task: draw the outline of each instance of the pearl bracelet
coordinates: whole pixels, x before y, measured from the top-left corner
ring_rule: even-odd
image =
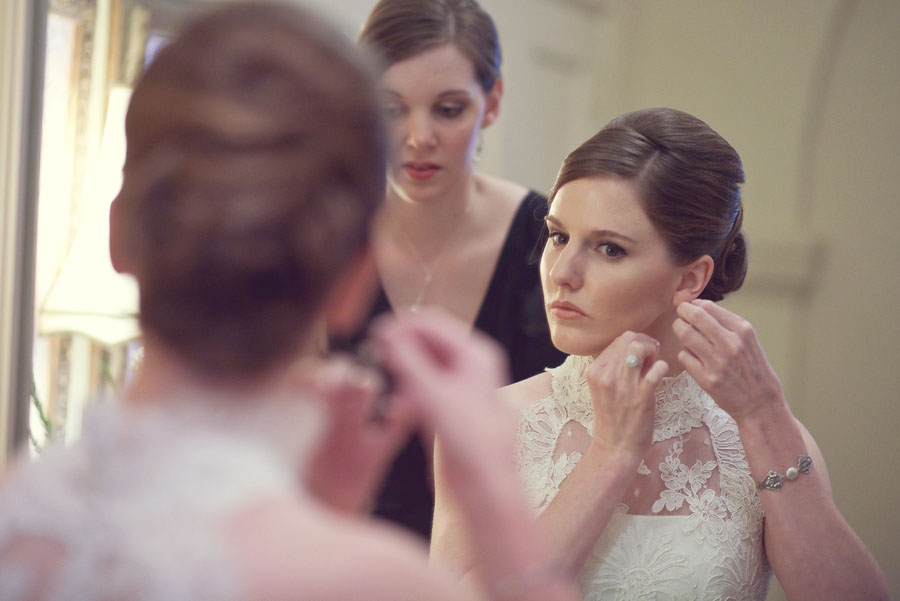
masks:
[[[798,456],[798,465],[787,469],[784,476],[774,471],[770,471],[757,485],[757,490],[763,490],[780,491],[786,479],[789,480],[794,480],[798,477],[800,473],[809,473],[812,465],[812,460],[810,456],[804,455]]]

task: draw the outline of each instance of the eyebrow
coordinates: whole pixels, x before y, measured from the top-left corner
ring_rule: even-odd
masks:
[[[600,229],[598,230],[594,230],[590,233],[593,237],[610,238],[614,238],[629,242],[636,244],[638,242],[630,237],[613,230]],[[547,215],[544,220],[548,225],[552,224],[561,229],[566,229],[561,222],[554,218],[553,216]]]
[[[451,89],[440,93],[437,95],[437,99],[443,99],[447,97],[455,97],[464,96],[468,99],[471,95],[468,90],[460,89]],[[381,91],[382,94],[402,99],[403,95],[393,90],[386,88],[382,88]]]

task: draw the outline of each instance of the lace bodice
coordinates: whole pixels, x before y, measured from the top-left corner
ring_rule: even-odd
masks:
[[[182,409],[176,404],[165,411],[128,409],[114,404],[93,405],[85,418],[83,438],[71,448],[51,448],[35,463],[18,465],[0,491],[0,598],[4,601],[189,601],[236,601],[244,598],[226,534],[229,518],[256,501],[298,496],[296,458],[308,452],[318,420],[312,407],[297,407],[288,411],[269,411],[254,402],[232,414],[220,407],[187,404]],[[25,537],[44,545],[43,564],[21,557]],[[294,441],[284,437],[291,428]],[[259,413],[247,415],[253,407]]]
[[[763,513],[734,421],[685,373],[664,380],[658,392],[652,445],[579,576],[587,600],[710,600],[758,601],[765,598],[771,572],[763,550]],[[533,506],[541,512],[549,505],[589,444],[594,419],[591,398],[584,375],[590,357],[569,356],[560,367],[549,370],[552,377],[552,393],[522,411],[518,428],[517,455],[519,470]]]

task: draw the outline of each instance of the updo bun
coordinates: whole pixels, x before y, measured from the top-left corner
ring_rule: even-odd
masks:
[[[717,301],[742,286],[747,270],[747,246],[742,230],[743,212],[740,190],[744,175],[740,157],[729,143],[705,123],[692,115],[671,108],[650,108],[629,113],[615,119],[568,155],[564,161],[550,196],[550,203],[561,187],[574,180],[602,176],[612,176],[635,182],[646,215],[663,238],[672,257],[685,265],[707,254],[714,260],[714,273],[699,298]]]
[[[372,73],[346,38],[301,9],[258,2],[229,6],[198,20],[161,51],[136,85],[126,120],[127,151],[120,199],[130,264],[140,287],[140,320],[145,331],[159,337],[205,373],[252,375],[294,355],[332,284],[366,241],[371,219],[383,195],[385,150]]]

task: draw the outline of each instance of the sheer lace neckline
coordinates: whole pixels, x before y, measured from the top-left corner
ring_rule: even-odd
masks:
[[[763,546],[763,513],[735,423],[686,372],[664,379],[657,391],[653,441],[579,576],[587,599],[704,600],[733,599],[760,601],[765,598],[770,573]],[[569,356],[561,366],[548,370],[552,380],[551,391],[544,397],[522,408],[517,431],[517,464],[524,487],[537,513],[546,510],[589,447],[594,426],[593,405],[585,374],[592,357]]]
[[[693,428],[700,426],[703,414],[706,409],[703,391],[685,370],[676,375],[664,377],[656,392],[656,406],[653,442],[659,442],[688,432]],[[548,370],[552,377],[552,392],[550,396],[557,402],[565,405],[570,415],[589,429],[593,427],[593,413],[592,402],[585,375],[586,369],[594,359],[589,356],[570,355],[560,366]]]

